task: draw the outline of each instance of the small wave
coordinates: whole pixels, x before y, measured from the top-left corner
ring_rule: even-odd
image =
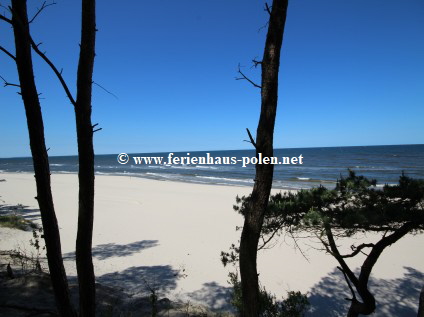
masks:
[[[385,186],[394,187],[392,186],[396,186],[399,184],[393,183],[389,183],[387,184],[376,184],[376,187],[379,188],[383,188]]]
[[[180,169],[194,169],[195,167],[196,166],[186,165],[170,165],[171,168]]]
[[[253,183],[253,180],[249,179],[240,179],[224,178],[220,177],[204,176],[195,176],[198,178],[214,180],[221,181],[239,182],[246,183]]]
[[[60,167],[61,166],[65,166],[65,164],[58,164],[54,163],[56,164],[51,163],[50,166],[55,166]]]
[[[287,180],[291,181],[295,181],[310,182],[323,182],[323,180],[309,178],[307,177],[291,177]]]
[[[178,178],[171,174],[155,173],[148,172],[143,175],[149,175],[154,177],[158,177],[166,179],[176,179]]]
[[[215,170],[219,168],[212,166],[210,166],[198,165],[194,166],[197,168],[204,169],[213,169]]]
[[[96,168],[107,169],[116,169],[121,167],[122,166],[117,166],[103,165],[99,165],[95,167],[98,167]]]

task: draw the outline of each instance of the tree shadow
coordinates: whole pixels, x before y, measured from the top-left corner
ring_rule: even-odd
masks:
[[[233,307],[230,303],[231,299],[232,287],[226,287],[222,286],[215,282],[211,282],[207,283],[204,283],[202,288],[196,291],[192,292],[187,295],[194,300],[201,303],[209,308],[212,312],[234,311]]]
[[[158,240],[143,240],[127,244],[119,244],[111,243],[98,245],[92,248],[92,256],[100,260],[104,260],[113,257],[125,257],[149,248],[155,247],[159,245]],[[64,255],[64,259],[66,260],[75,259],[75,252],[70,252],[65,254]]]
[[[121,288],[123,290],[129,293],[140,295],[148,295],[153,290],[160,294],[166,294],[167,292],[175,289],[177,285],[177,280],[179,277],[179,271],[174,269],[168,265],[160,265],[156,266],[147,266],[131,267],[119,272],[105,274],[96,278],[97,282],[108,286]]]
[[[41,215],[39,209],[34,209],[24,205],[20,204],[13,205],[7,204],[0,204],[0,215],[2,216],[11,215],[15,215],[23,217],[26,221],[32,222],[37,221],[41,219]]]
[[[376,300],[376,312],[371,316],[378,317],[394,316],[401,317],[417,316],[418,305],[420,292],[424,281],[424,273],[410,267],[403,267],[406,271],[403,277],[389,280],[373,278],[370,279],[369,287]],[[343,275],[339,270],[335,269],[313,287],[308,298],[311,305],[311,307],[307,316],[312,317],[326,316],[331,317],[345,316],[349,308],[350,302],[344,298],[352,298]]]

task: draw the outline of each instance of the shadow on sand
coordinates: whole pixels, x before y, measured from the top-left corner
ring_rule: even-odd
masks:
[[[92,256],[100,260],[104,260],[113,257],[126,257],[139,252],[146,249],[158,246],[159,245],[158,240],[143,240],[127,244],[119,244],[111,243],[98,245],[92,248]],[[75,252],[70,252],[65,254],[64,255],[64,259],[75,259]]]
[[[208,283],[204,283],[201,289],[188,294],[187,295],[194,300],[208,307],[211,311],[215,312],[228,311],[234,311],[233,307],[230,303],[231,299],[232,287],[225,287],[220,285],[215,282]]]
[[[404,267],[406,272],[402,278],[392,279],[388,280],[384,279],[371,278],[369,287],[376,299],[377,305],[376,312],[371,316],[378,317],[385,317],[389,316],[404,317],[417,316],[418,304],[420,292],[422,288],[424,279],[424,273],[409,267]],[[311,304],[311,308],[307,316],[312,317],[319,317],[324,316],[333,317],[346,316],[350,302],[345,299],[352,297],[342,274],[339,270],[336,269],[325,277],[310,290],[309,300]]]
[[[179,271],[174,269],[168,265],[159,265],[157,266],[145,266],[131,267],[119,272],[110,273],[97,277],[97,282],[106,285],[120,288],[129,293],[143,295],[149,294],[151,289],[155,290],[158,294],[162,295],[176,288],[179,275]]]
[[[39,209],[33,209],[21,204],[14,205],[2,204],[0,204],[0,215],[17,215],[22,217],[26,220],[32,222],[37,221],[41,219],[41,217]],[[0,202],[1,203],[1,199]]]

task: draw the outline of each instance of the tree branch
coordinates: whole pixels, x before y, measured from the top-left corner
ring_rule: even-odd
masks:
[[[4,87],[10,86],[19,87],[20,89],[20,85],[7,82],[1,75],[0,77],[4,82]]]
[[[258,29],[258,33],[262,31],[264,29],[268,27],[269,23],[269,21],[268,21],[264,24],[266,25],[264,25]]]
[[[93,81],[93,85],[94,84],[102,89],[109,94],[113,96],[117,99],[119,99],[116,95],[109,91],[99,84]]]
[[[327,237],[330,249],[331,247],[332,254],[336,259],[339,263],[343,270],[344,274],[346,274],[351,282],[357,287],[359,282],[358,279],[349,267],[340,254],[335,242],[334,239],[331,229],[330,225],[326,223],[325,225],[324,223],[325,232],[327,236]]]
[[[254,140],[254,139],[248,128],[246,128],[250,141],[246,140],[243,140],[250,143],[255,147],[255,149],[257,148],[256,143]]]
[[[3,15],[0,14],[0,20],[2,20],[12,25],[12,20],[11,20],[7,18]]]
[[[254,65],[252,66],[256,68],[258,65],[262,65],[262,61],[259,61],[255,59],[252,60],[252,61]]]
[[[51,4],[46,4],[46,1],[44,1],[40,9],[38,9],[38,10],[35,15],[34,15],[32,19],[30,19],[28,23],[29,23],[29,24],[33,22],[36,18],[45,8],[49,6],[57,4],[55,2],[49,3]]]
[[[39,50],[38,46],[34,41],[30,35],[30,37],[31,45],[33,49],[50,67],[56,75],[62,85],[63,89],[64,89],[67,96],[73,106],[75,106],[76,102],[71,93],[62,75],[62,69],[60,72],[56,67],[45,54]]]
[[[302,255],[307,261],[307,262],[311,262],[309,260],[302,250],[298,244],[296,239],[293,234],[291,230],[288,231],[295,244],[295,245]]]
[[[45,53],[41,52],[38,47],[41,43],[37,45],[34,41],[30,33],[28,31],[27,35],[29,38],[31,45],[31,46],[36,53],[47,63],[56,75],[58,78],[63,87],[68,98],[74,107],[75,107],[76,103],[66,83],[61,74],[61,72],[59,72],[55,66],[45,54]],[[23,32],[26,32],[22,21],[17,17],[16,20],[19,24],[18,27],[20,27]],[[8,7],[12,13],[13,14],[12,8]],[[42,5],[46,7],[44,4]],[[1,15],[0,18],[2,17]],[[11,19],[10,22],[11,24]]]
[[[98,126],[98,123],[97,123],[93,125],[92,124],[93,132],[94,133],[98,131],[102,130],[102,128],[93,129],[97,126]]]
[[[362,244],[357,247],[356,248],[353,244],[351,247],[353,251],[351,254],[343,255],[340,256],[343,258],[347,258],[356,256],[358,253],[362,252],[362,249],[367,248],[371,248],[375,246],[375,244],[371,243],[367,243],[369,244]]]
[[[260,250],[265,249],[265,246],[271,241],[281,228],[277,229],[279,230],[274,230],[268,239],[265,240],[263,236],[262,235],[262,240],[263,242],[261,246],[259,246],[257,250],[259,251]]]
[[[269,14],[270,16],[271,14],[271,10],[267,2],[265,4],[265,12],[266,10]]]
[[[16,61],[16,57],[6,49],[2,46],[0,46],[0,50],[3,51],[3,52],[14,60]]]
[[[347,276],[343,269],[339,266],[336,267],[343,273],[346,283],[347,283],[352,295],[352,299],[346,298],[346,300],[352,301],[356,300],[356,295]]]
[[[250,79],[246,76],[245,75],[241,70],[239,64],[238,69],[238,73],[243,77],[237,77],[234,79],[239,80],[246,80],[251,83],[254,87],[261,88],[262,88],[261,86],[255,83]]]

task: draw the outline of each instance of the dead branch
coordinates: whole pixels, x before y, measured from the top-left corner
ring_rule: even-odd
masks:
[[[4,15],[0,14],[0,20],[2,20],[10,24],[12,24],[12,20],[5,17]]]
[[[252,62],[253,62],[253,66],[251,66],[256,68],[258,65],[262,65],[262,61],[259,61],[255,59],[253,59]]]
[[[57,4],[55,2],[49,3],[51,4],[46,4],[46,1],[44,1],[41,7],[41,8],[38,9],[36,13],[33,17],[33,18],[29,20],[29,24],[33,22],[36,18],[45,8],[49,6]]]
[[[20,85],[7,82],[1,75],[0,77],[3,81],[4,83],[4,87],[10,86],[19,87],[20,89]]]
[[[98,126],[98,123],[97,123],[93,125],[92,124],[93,133],[97,132],[98,131],[102,130],[102,128],[93,129],[97,126]]]
[[[256,147],[256,142],[255,142],[253,137],[248,128],[246,128],[250,141],[246,140],[243,140],[250,143],[255,147],[256,150],[257,145]]]
[[[262,30],[267,28],[269,24],[269,21],[267,21],[263,26],[258,29],[258,33],[262,31]]]
[[[119,99],[116,95],[109,91],[99,84],[93,81],[93,85],[94,84],[102,89],[109,94],[113,96],[117,99]]]
[[[3,51],[3,52],[14,60],[16,61],[16,57],[6,49],[2,46],[0,46],[0,50]]]
[[[71,93],[62,75],[62,69],[60,72],[56,67],[45,54],[45,53],[41,52],[38,47],[41,43],[37,45],[34,41],[30,35],[30,37],[31,45],[33,49],[50,67],[56,75],[62,85],[63,89],[64,89],[67,96],[73,106],[76,106],[76,102]]]
[[[265,12],[266,10],[269,14],[270,16],[271,14],[271,6],[270,8],[267,2],[265,2]]]
[[[308,258],[304,253],[297,242],[297,240],[295,236],[294,236],[292,231],[290,230],[288,230],[288,232],[290,235],[290,236],[293,240],[297,249],[299,250],[301,254],[307,261],[308,262],[310,262]]]
[[[238,67],[238,73],[243,77],[237,77],[234,79],[239,80],[246,80],[251,83],[254,87],[261,88],[262,88],[261,86],[255,83],[250,79],[246,76],[245,75],[241,70],[240,67],[240,63]]]
[[[36,44],[31,35],[28,32],[27,36],[28,36],[30,40],[31,46],[36,53],[47,63],[56,75],[58,78],[63,87],[68,98],[74,107],[76,106],[76,103],[66,83],[61,74],[55,66],[45,54],[39,50],[39,46],[42,43]],[[25,28],[22,21],[21,20],[17,18],[18,26],[19,27],[25,32]],[[11,7],[10,6],[9,9],[12,13],[13,15],[13,11]],[[10,21],[9,19],[10,23],[12,23],[11,19]]]

